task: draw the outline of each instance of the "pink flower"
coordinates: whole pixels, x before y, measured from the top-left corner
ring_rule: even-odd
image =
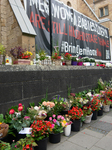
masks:
[[[44,101],[42,104],[42,105],[47,106],[47,102]]]
[[[57,119],[60,119],[61,117],[61,115],[59,115],[58,114]]]
[[[25,116],[24,118],[25,120],[29,120],[31,118],[29,116]]]
[[[53,114],[53,118],[57,117],[55,116],[57,115]]]
[[[14,109],[11,109],[9,112],[9,114],[14,114],[15,110],[14,112]]]
[[[58,121],[55,119],[53,119],[53,122],[56,123]]]
[[[22,111],[23,110],[23,106],[19,106],[18,109],[18,111]]]
[[[61,118],[63,121],[65,119],[62,115]]]
[[[18,107],[22,106],[22,103],[20,103],[19,102]]]
[[[75,93],[70,93],[70,95],[75,97]]]
[[[52,129],[54,128],[55,124],[53,124],[51,125]]]
[[[52,119],[52,117],[49,117],[50,122]]]

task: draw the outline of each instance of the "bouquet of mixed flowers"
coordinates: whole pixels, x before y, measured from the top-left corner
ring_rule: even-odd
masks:
[[[92,114],[92,110],[91,105],[86,106],[88,105],[84,105],[83,108],[83,114],[84,116],[91,115]]]
[[[66,121],[64,117],[60,115],[57,116],[57,118],[55,114],[53,114],[52,117],[49,117],[49,121],[51,122],[52,126],[50,132],[51,133],[59,133],[63,132],[63,128],[65,127],[67,122]]]
[[[101,105],[102,107],[101,102],[98,96],[93,96],[93,99],[91,101],[91,105],[92,111],[98,110],[96,111],[100,110]]]
[[[47,116],[47,111],[42,109],[41,107],[35,106],[33,107],[32,105],[31,108],[28,109],[29,114],[28,112],[28,114],[31,118],[32,120],[36,119],[37,120],[42,120],[46,118]]]
[[[35,120],[31,126],[32,130],[31,129],[32,134],[31,132],[31,137],[32,137],[36,140],[38,141],[43,139],[44,138],[48,137],[50,132],[53,128],[53,126],[51,122],[50,121],[38,120],[36,122]]]
[[[70,115],[66,114],[64,117],[66,122],[66,126],[72,124],[71,117]]]
[[[68,113],[71,117],[72,120],[79,119],[83,116],[83,112],[81,108],[79,108],[76,106],[77,107],[73,107],[69,112],[68,110]]]
[[[9,125],[10,123],[10,128],[14,128],[15,129],[19,132],[22,128],[27,127],[31,126],[30,125],[30,121],[31,121],[29,116],[25,116],[23,112],[24,110],[24,106],[20,103],[19,102],[18,106],[15,106],[10,109],[9,108],[9,113],[6,114],[5,119],[7,120],[5,120]]]

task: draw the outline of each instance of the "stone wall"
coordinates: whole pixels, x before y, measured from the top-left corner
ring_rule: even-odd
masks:
[[[5,113],[12,105],[16,105],[21,102],[22,103],[27,107],[28,107],[30,102],[35,102],[36,105],[40,102],[43,97],[44,99],[47,89],[48,91],[48,98],[51,99],[54,95],[58,94],[63,97],[67,97],[67,87],[71,87],[71,92],[79,92],[84,90],[93,89],[96,87],[98,79],[101,78],[107,81],[111,79],[112,75],[112,69],[108,68],[95,67],[75,66],[77,67],[71,66],[59,66],[61,67],[55,66],[26,66],[2,66],[1,64],[0,69],[0,113]]]

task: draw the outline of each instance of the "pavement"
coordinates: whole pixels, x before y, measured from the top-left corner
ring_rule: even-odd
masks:
[[[83,124],[80,130],[81,131],[75,132],[72,131],[70,136],[68,137],[64,136],[62,132],[61,138],[61,142],[57,144],[53,144],[49,142],[48,141],[47,150],[112,150],[112,107],[109,112],[105,113],[103,113],[103,116],[99,116],[98,115],[97,120],[92,120],[91,123],[87,124]]]

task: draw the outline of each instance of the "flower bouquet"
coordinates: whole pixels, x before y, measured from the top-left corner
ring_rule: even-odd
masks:
[[[31,108],[28,109],[28,113],[29,111],[28,115],[32,118],[32,120],[36,119],[37,120],[44,120],[47,116],[47,111],[46,110],[42,110],[41,107],[35,106],[33,107],[32,105]]]
[[[6,143],[6,142],[0,140],[0,150],[11,150],[11,148],[10,143]]]
[[[64,128],[64,134],[65,136],[69,136],[71,132],[71,123],[72,125],[71,117],[67,114],[63,117],[65,117],[66,124]]]
[[[15,106],[10,109],[9,108],[9,113],[6,114],[5,119],[6,117],[6,121],[10,126],[9,125],[10,129],[16,129],[18,133],[20,132],[22,128],[27,127],[31,126],[30,125],[30,121],[31,121],[29,116],[25,116],[23,112],[24,110],[24,106],[20,103],[17,105],[19,106]]]
[[[64,58],[66,65],[71,65],[71,61],[72,57],[71,58],[72,55],[68,53],[65,53]]]
[[[49,138],[49,142],[54,143],[59,143],[61,139],[61,134],[63,131],[64,126],[65,128],[66,123],[65,118],[63,116],[59,115],[56,117],[55,113],[54,115],[53,113],[52,117],[49,117],[49,121],[51,122],[52,126],[50,130]]]

